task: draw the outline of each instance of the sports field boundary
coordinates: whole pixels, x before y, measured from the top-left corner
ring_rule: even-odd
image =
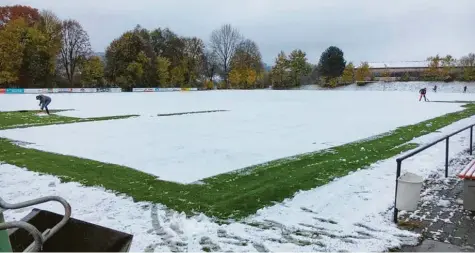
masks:
[[[254,213],[259,209],[291,197],[300,190],[309,190],[323,185],[356,170],[366,168],[375,163],[395,156],[403,152],[416,148],[419,144],[411,143],[414,138],[428,134],[462,119],[475,115],[475,105],[464,105],[462,110],[447,114],[412,125],[403,126],[389,132],[331,148],[276,160],[201,180],[201,184],[181,184],[159,180],[155,176],[127,167],[95,161],[88,159],[51,153],[19,146],[6,139],[0,139],[0,161],[33,171],[57,176],[64,181],[75,181],[87,186],[99,186],[112,191],[130,196],[136,201],[146,201],[163,204],[175,210],[191,214],[201,213],[219,218],[242,218]],[[28,117],[26,117],[24,123],[28,123]],[[0,112],[0,123],[3,116]]]

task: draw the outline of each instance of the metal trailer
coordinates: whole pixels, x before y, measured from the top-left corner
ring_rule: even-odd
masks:
[[[128,252],[132,243],[133,235],[125,233],[72,218],[71,217],[71,207],[67,201],[60,197],[54,196],[49,196],[14,204],[7,203],[0,197],[0,252],[79,252]],[[64,215],[60,215],[52,212],[35,208],[25,217],[20,221],[15,221],[5,222],[3,212],[7,210],[14,210],[44,203],[52,201],[59,202],[65,209]]]

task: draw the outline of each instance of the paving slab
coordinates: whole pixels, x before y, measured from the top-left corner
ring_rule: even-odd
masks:
[[[473,248],[469,247],[462,247],[450,244],[432,240],[426,240],[420,245],[415,247],[411,247],[403,248],[404,249],[400,252],[473,252],[474,250]]]
[[[409,212],[401,211],[399,217],[399,225],[401,228],[420,233],[422,244],[418,246],[406,246],[394,251],[411,252],[475,252],[475,213],[463,209],[463,181],[452,175],[446,178],[442,174],[432,175],[429,179],[424,182],[420,203],[417,210],[413,212]],[[452,160],[451,159],[449,169],[455,171],[469,163],[473,157],[467,156]]]

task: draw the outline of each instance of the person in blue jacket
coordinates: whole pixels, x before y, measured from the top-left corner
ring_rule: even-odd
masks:
[[[43,95],[38,95],[37,97],[36,95],[36,100],[39,100],[40,102],[39,106],[41,107],[41,110],[46,109],[46,111],[48,115],[50,114],[48,108],[48,106],[51,102],[51,98],[47,96]]]

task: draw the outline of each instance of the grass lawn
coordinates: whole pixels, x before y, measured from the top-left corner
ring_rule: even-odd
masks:
[[[106,120],[121,119],[133,117],[138,115],[113,116],[111,117],[85,118],[78,118],[55,115],[55,113],[65,110],[50,110],[51,115],[47,116],[40,116],[36,115],[39,111],[22,111],[4,112],[0,112],[0,130],[15,128],[21,128],[37,126],[56,124],[62,124],[82,122],[97,121]]]
[[[56,154],[20,147],[5,139],[0,139],[0,161],[38,172],[55,175],[66,181],[76,181],[88,186],[97,185],[132,197],[137,201],[150,201],[164,204],[171,208],[188,213],[200,212],[220,218],[241,218],[254,213],[259,209],[290,197],[299,190],[306,190],[326,184],[336,177],[345,176],[350,172],[370,165],[380,160],[387,159],[400,153],[418,147],[415,143],[408,143],[414,138],[430,133],[461,119],[475,115],[475,105],[466,105],[464,110],[448,114],[416,124],[401,127],[381,135],[328,149],[278,160],[205,179],[202,184],[194,184],[186,185],[158,180],[154,176],[129,168],[75,157]],[[31,117],[21,117],[19,113],[10,113],[10,118],[17,118],[9,125],[30,124]],[[81,121],[77,119],[56,116],[55,122],[66,123]],[[0,128],[9,128],[0,114]]]

